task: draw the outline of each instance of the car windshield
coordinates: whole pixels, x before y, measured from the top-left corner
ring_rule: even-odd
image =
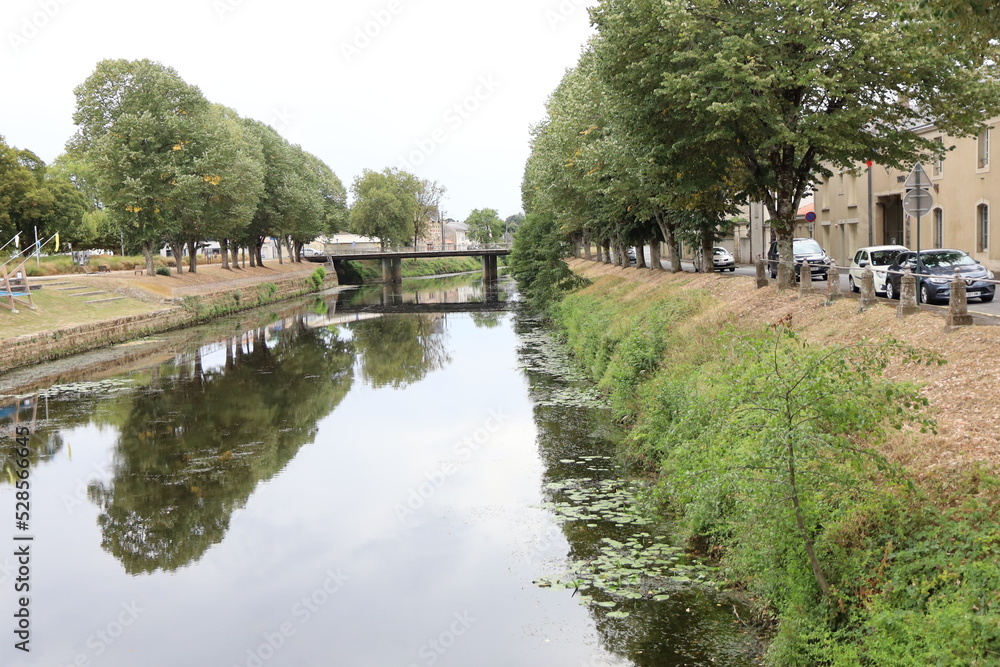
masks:
[[[822,254],[823,250],[816,240],[812,239],[794,240],[793,247],[793,254]]]
[[[871,251],[871,264],[876,266],[891,265],[901,251],[899,250],[880,250],[878,251]]]
[[[713,248],[713,254],[716,255],[721,255],[728,254],[728,250],[727,252],[724,248]]]
[[[965,253],[960,251],[944,251],[925,254],[921,254],[921,261],[923,265],[930,267],[962,266],[975,265],[976,261],[972,257]]]

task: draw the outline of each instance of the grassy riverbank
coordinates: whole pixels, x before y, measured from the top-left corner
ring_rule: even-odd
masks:
[[[925,312],[899,323],[892,308],[880,306],[860,314],[855,300],[824,306],[825,298],[754,289],[752,278],[660,274],[575,261],[571,265],[594,284],[566,298],[553,313],[575,355],[609,397],[617,417],[631,429],[625,453],[642,462],[657,481],[657,501],[695,550],[717,557],[728,580],[757,601],[761,620],[776,627],[768,662],[774,665],[983,665],[1000,663],[1000,486],[995,473],[1000,459],[1000,429],[996,405],[975,388],[1000,373],[994,350],[1000,342],[1000,327],[979,327],[944,335],[942,318]]]

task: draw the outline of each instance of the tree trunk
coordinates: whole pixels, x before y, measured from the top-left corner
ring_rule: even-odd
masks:
[[[283,240],[281,237],[277,237],[275,243],[279,265],[283,265],[283,255],[282,248]]]
[[[197,273],[197,242],[193,239],[188,239],[189,265],[189,273]]]
[[[712,233],[703,233],[701,240],[701,249],[702,271],[708,273],[712,273],[714,270],[713,251],[714,245],[714,239]]]
[[[297,261],[296,254],[293,249],[293,242],[291,236],[286,236],[285,239],[286,247],[288,251],[289,262],[292,263]]]
[[[676,273],[683,271],[680,258],[679,244],[675,232],[675,227],[662,213],[656,215],[656,220],[669,250],[671,272]]]
[[[602,241],[602,245],[604,250],[604,262],[608,264],[612,263],[611,245],[610,241]]]
[[[254,250],[252,247],[248,247],[245,251],[244,258],[245,258],[247,253],[249,256],[250,268],[254,268],[257,266],[256,261],[256,255]],[[244,263],[246,260],[244,259]]]
[[[809,534],[799,500],[799,495],[797,489],[795,457],[794,443],[790,442],[786,445],[787,462],[791,497],[797,526],[800,532],[812,571],[825,599],[829,600],[830,596],[829,585],[822,570],[821,565],[815,553],[813,542]]]
[[[256,258],[258,267],[264,267],[262,256],[262,248],[264,243],[264,239],[260,239],[257,243],[255,249]]]
[[[651,270],[656,271],[662,270],[660,250],[660,241],[658,237],[654,235],[654,237],[650,242],[650,254],[651,258],[650,265]]]
[[[645,260],[645,250],[644,245],[639,245],[635,247],[636,253],[636,268],[642,269],[647,268]]]
[[[224,238],[220,240],[220,245],[222,268],[224,270],[229,270],[229,243],[228,239]]]
[[[183,259],[184,249],[183,242],[176,242],[172,241],[169,243],[176,265],[176,275],[183,275]]]
[[[155,269],[153,264],[152,245],[150,241],[142,241],[142,249],[146,264],[146,274],[150,276],[155,275]]]
[[[584,233],[583,240],[584,258],[588,260],[592,260],[592,254],[591,241],[588,235]]]

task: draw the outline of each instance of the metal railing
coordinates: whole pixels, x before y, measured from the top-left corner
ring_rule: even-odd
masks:
[[[384,249],[376,248],[338,248],[324,251],[322,255],[329,256],[369,254],[373,255],[386,254],[417,254],[429,252],[446,252],[465,253],[483,250],[510,250],[513,244],[459,244],[457,247],[432,243],[428,243],[424,246],[388,247]]]

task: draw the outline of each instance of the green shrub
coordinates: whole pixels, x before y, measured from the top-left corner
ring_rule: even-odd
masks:
[[[321,288],[326,277],[326,269],[322,266],[318,266],[310,276],[310,281],[314,289],[319,289]]]
[[[156,267],[155,271],[156,275],[167,276],[171,276],[171,269],[166,266]]]

